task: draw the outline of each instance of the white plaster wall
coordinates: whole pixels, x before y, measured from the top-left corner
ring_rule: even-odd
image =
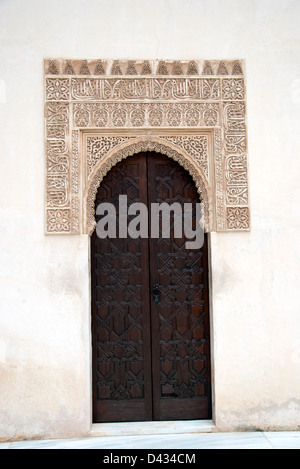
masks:
[[[42,0],[0,0],[0,235],[1,245],[0,270],[0,439],[82,435],[90,430],[90,345],[88,237],[44,236],[44,199],[43,58],[48,57],[93,58],[229,59],[242,58],[246,59],[248,139],[252,228],[250,233],[212,234],[212,319],[214,382],[214,420],[219,429],[300,429],[299,244],[299,192],[300,42],[300,0]]]

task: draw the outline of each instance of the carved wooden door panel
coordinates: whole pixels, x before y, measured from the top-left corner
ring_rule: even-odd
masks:
[[[115,205],[118,222],[118,209],[119,195],[127,195],[129,205],[135,202],[143,202],[149,209],[149,238],[108,238],[100,239],[95,231],[91,239],[92,287],[93,382],[93,422],[116,421],[173,420],[211,418],[208,288],[207,239],[200,250],[187,250],[185,246],[186,238],[174,238],[174,221],[172,217],[169,238],[151,238],[151,220],[150,211],[151,203],[194,203],[199,202],[198,194],[191,176],[176,162],[162,155],[151,153],[143,153],[124,160],[111,170],[101,184],[97,193],[96,206],[100,203],[109,202]]]
[[[159,285],[159,302],[151,295],[151,312],[152,338],[153,388],[153,410],[155,418],[162,420],[210,418],[210,362],[208,300],[208,283],[207,244],[201,249],[185,249],[186,237],[178,238],[174,236],[174,219],[169,238],[152,238],[150,244],[150,259],[151,285]],[[191,176],[180,165],[164,156],[160,155],[151,160],[148,171],[149,185],[149,200],[156,203],[180,203],[183,208],[183,203],[191,203],[194,208],[199,199],[197,191]]]
[[[150,320],[148,254],[148,239],[116,238],[99,239],[95,230],[91,242],[92,287],[93,378],[94,422],[114,421],[151,420],[152,414]],[[96,204],[107,202],[114,204],[118,222],[119,195],[128,195],[128,205],[134,202],[147,202],[147,159],[133,156],[115,166],[103,180],[97,193]]]

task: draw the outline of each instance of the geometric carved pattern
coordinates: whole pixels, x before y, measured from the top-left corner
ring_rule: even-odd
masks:
[[[160,371],[161,397],[185,399],[208,395],[208,385],[207,381],[208,369],[207,329],[208,311],[207,299],[205,295],[206,270],[203,258],[204,254],[202,250],[192,251],[187,250],[181,239],[159,238],[153,240],[152,251],[154,255],[156,281],[160,286],[159,320],[158,324],[159,354]],[[173,163],[170,167],[157,164],[155,183],[153,193],[155,202],[160,203],[166,201],[171,203],[175,201],[182,205],[186,202],[196,204],[199,198],[189,175],[185,173]],[[173,198],[168,200],[171,186],[174,194]],[[174,219],[170,228],[174,230]]]
[[[171,236],[167,238],[109,238],[101,239],[93,232],[91,242],[93,335],[94,404],[96,421],[116,421],[127,418],[142,419],[147,411],[147,419],[161,420],[187,412],[188,418],[207,418],[210,406],[209,306],[208,300],[207,247],[196,250],[186,248],[184,235],[178,238],[174,236],[175,217],[171,217],[170,230]],[[114,203],[118,221],[119,202],[118,193],[127,194],[129,204],[134,202],[153,203],[169,202],[179,204],[190,203],[194,210],[199,196],[190,174],[177,163],[163,155],[152,153],[142,153],[121,161],[106,174],[97,192],[94,209],[102,202]],[[159,284],[159,300],[155,301],[150,293],[154,284]]]
[[[91,233],[91,222],[88,218],[93,206],[95,191],[91,189],[97,179],[98,183],[113,164],[130,155],[127,151],[153,151],[165,148],[169,157],[177,159],[186,169],[191,170],[206,212],[205,231],[233,231],[250,230],[250,219],[248,201],[248,188],[245,86],[242,60],[213,61],[197,60],[184,61],[82,60],[48,59],[44,61],[45,73],[45,98],[46,208],[46,234],[70,234]],[[91,131],[97,139],[92,142],[85,138]],[[87,145],[98,145],[99,151],[93,151]],[[62,217],[67,220],[62,223]]]
[[[96,374],[97,399],[110,399],[114,400],[140,398],[144,397],[144,366],[143,348],[144,344],[143,329],[143,315],[142,301],[143,297],[141,273],[142,269],[140,251],[141,239],[133,241],[129,238],[125,239],[120,243],[117,239],[100,239],[95,237],[94,247],[96,286],[95,296],[97,341]],[[130,202],[139,200],[139,176],[131,164],[129,168],[123,165],[123,167],[115,167],[113,175],[108,174],[98,193],[97,203],[108,201],[114,203],[117,209],[118,195],[114,192],[122,187],[123,193],[126,187]],[[113,190],[113,198],[109,197]]]

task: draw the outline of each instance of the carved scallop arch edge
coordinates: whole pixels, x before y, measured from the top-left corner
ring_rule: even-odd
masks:
[[[204,178],[199,172],[192,162],[171,145],[166,145],[154,140],[142,141],[131,143],[123,148],[112,151],[108,158],[102,163],[98,164],[94,172],[87,190],[86,201],[86,226],[84,230],[87,234],[91,235],[96,227],[94,205],[96,197],[96,193],[98,188],[106,174],[120,161],[134,154],[142,152],[151,151],[163,154],[179,163],[183,168],[187,170],[193,179],[196,187],[199,194],[200,200],[203,204],[203,227],[206,232],[211,231],[212,217],[213,219],[211,204],[209,198],[209,190]]]

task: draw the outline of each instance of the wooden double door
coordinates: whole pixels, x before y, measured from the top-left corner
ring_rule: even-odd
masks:
[[[140,153],[120,162],[106,175],[97,192],[95,210],[100,203],[108,202],[114,204],[116,211],[117,237],[99,239],[96,230],[91,238],[92,330],[93,350],[93,422],[201,419],[211,418],[210,348],[209,337],[208,261],[206,235],[202,249],[186,249],[184,231],[182,238],[174,237],[174,220],[171,216],[170,237],[151,238],[151,203],[191,203],[195,206],[199,201],[198,194],[191,176],[176,162],[163,155],[155,153]],[[119,237],[119,195],[127,195],[128,207],[135,202],[141,202],[149,208],[149,237]],[[128,224],[134,217],[128,216]],[[96,216],[96,222],[102,218]]]

